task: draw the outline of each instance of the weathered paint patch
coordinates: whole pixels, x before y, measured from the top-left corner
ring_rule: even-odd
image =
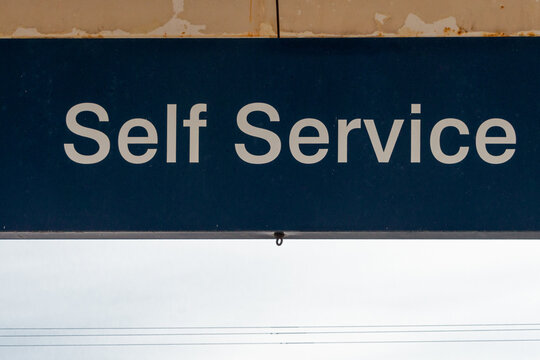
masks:
[[[409,14],[406,19],[404,25],[398,30],[398,34],[404,36],[442,36],[451,33],[458,33],[460,29],[459,28],[455,17],[450,17],[436,21],[430,24],[425,22],[414,14]]]

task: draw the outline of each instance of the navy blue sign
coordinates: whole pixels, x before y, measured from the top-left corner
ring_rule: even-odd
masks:
[[[427,39],[268,39],[216,40],[165,39],[143,40],[0,40],[0,237],[52,236],[133,236],[210,237],[235,236],[256,237],[279,230],[294,236],[337,237],[391,236],[480,237],[486,236],[533,237],[540,229],[540,38],[435,38]]]

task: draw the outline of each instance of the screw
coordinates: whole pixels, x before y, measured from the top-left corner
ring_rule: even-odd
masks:
[[[277,246],[281,246],[283,244],[284,236],[285,238],[285,233],[281,231],[277,231],[279,232],[274,232],[274,236],[276,240],[276,244]]]

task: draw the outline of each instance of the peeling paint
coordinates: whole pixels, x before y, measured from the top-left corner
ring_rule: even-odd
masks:
[[[375,13],[374,17],[376,21],[382,25],[386,22],[385,21],[390,17],[388,16],[383,14],[377,13]]]
[[[152,36],[179,36],[183,35],[190,36],[201,36],[203,35],[202,31],[206,28],[206,25],[192,25],[187,21],[180,18],[180,14],[184,8],[184,0],[172,0],[173,4],[173,10],[174,12],[172,18],[165,24],[146,34]]]
[[[184,0],[184,9],[182,13],[182,17],[194,23],[205,24],[207,28],[202,32],[204,36],[237,37],[275,37],[277,33],[276,24],[277,23],[276,14],[275,0],[229,0],[217,3],[216,0]]]
[[[276,31],[274,30],[274,26],[271,24],[265,23],[261,23],[259,29],[259,35],[265,37],[265,36],[269,37],[274,36],[276,35]]]
[[[398,35],[403,36],[443,36],[451,33],[455,35],[459,30],[455,17],[449,17],[434,22],[430,24],[425,22],[416,15],[414,14],[409,14],[406,19],[404,25],[398,31]]]
[[[34,37],[38,37],[43,36],[35,27],[31,28],[19,27],[11,34],[11,36],[17,38]]]

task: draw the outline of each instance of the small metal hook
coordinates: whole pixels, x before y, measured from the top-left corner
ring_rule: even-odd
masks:
[[[283,232],[274,232],[274,236],[276,240],[276,244],[277,246],[281,246],[283,244],[284,236],[285,238],[285,233]]]

